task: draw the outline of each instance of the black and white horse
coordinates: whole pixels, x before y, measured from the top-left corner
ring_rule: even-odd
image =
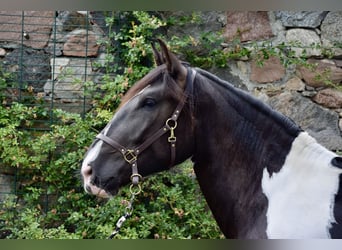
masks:
[[[136,186],[143,177],[169,168],[191,157],[199,184],[209,206],[224,235],[229,238],[342,238],[342,158],[322,146],[313,138],[290,120],[255,98],[204,70],[189,67],[177,59],[167,48],[163,41],[159,41],[161,53],[154,48],[155,58],[158,66],[133,86],[123,98],[122,103],[112,119],[91,145],[84,159],[81,171],[86,192],[103,197],[113,197],[122,186],[132,182]]]

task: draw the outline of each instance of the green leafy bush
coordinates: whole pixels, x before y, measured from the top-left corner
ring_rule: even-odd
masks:
[[[85,194],[79,175],[80,163],[86,150],[96,135],[110,120],[122,97],[129,87],[149,71],[153,65],[150,41],[157,36],[162,38],[164,26],[181,25],[189,21],[197,23],[203,22],[195,12],[188,18],[163,20],[147,12],[135,11],[133,12],[111,12],[106,19],[109,31],[108,39],[97,41],[106,48],[106,59],[104,65],[93,65],[104,69],[104,73],[101,85],[96,85],[92,82],[85,82],[86,93],[93,97],[94,108],[83,117],[60,110],[49,110],[46,105],[28,106],[22,103],[9,103],[1,96],[3,103],[0,107],[0,170],[15,176],[15,195],[10,195],[0,203],[0,238],[28,238],[32,239],[53,238],[107,238],[115,227],[116,220],[123,215],[130,193],[127,187],[123,188],[118,196],[108,201]],[[223,238],[207,207],[193,174],[191,164],[187,162],[173,170],[150,177],[143,183],[143,192],[135,199],[133,216],[126,221],[116,238],[192,238]],[[165,39],[171,47],[193,65],[204,68],[217,67],[226,67],[230,60],[241,59],[255,59],[260,65],[271,56],[277,56],[286,67],[292,64],[306,65],[305,55],[301,58],[295,58],[288,45],[282,44],[275,46],[264,44],[242,44],[237,37],[228,48],[221,50],[222,37],[219,33],[205,34],[196,39],[190,36]],[[10,84],[14,86],[10,74],[3,72],[0,68],[0,91],[5,90]],[[119,23],[123,16],[126,21],[116,33],[113,27]],[[30,104],[41,104],[42,100],[30,99]]]
[[[164,21],[146,12],[120,12],[119,15],[123,15],[130,21],[124,24],[118,32],[113,32],[112,27],[119,17],[111,15],[106,19],[110,31],[109,38],[121,44],[120,51],[115,50],[108,41],[98,41],[107,47],[107,56],[103,84],[96,86],[91,82],[84,83],[88,93],[94,96],[94,108],[83,117],[60,110],[49,110],[46,105],[28,106],[22,103],[4,103],[0,108],[0,136],[2,140],[0,147],[0,169],[15,176],[15,195],[10,195],[0,203],[0,237],[17,239],[28,238],[32,239],[55,238],[107,238],[115,227],[116,220],[123,215],[130,194],[128,188],[123,188],[118,196],[108,201],[88,195],[84,192],[79,174],[80,164],[86,150],[98,132],[110,119],[119,103],[121,97],[133,83],[147,73],[153,65],[150,41],[160,27],[167,25]],[[221,234],[207,207],[196,181],[193,177],[191,165],[186,164],[173,171],[162,173],[148,178],[143,185],[143,192],[135,199],[133,217],[127,220],[117,238],[221,238]],[[115,64],[114,55],[118,55],[124,61],[120,64]],[[1,88],[5,87],[7,78],[1,77]],[[41,104],[41,100],[33,100],[29,103],[35,102]]]

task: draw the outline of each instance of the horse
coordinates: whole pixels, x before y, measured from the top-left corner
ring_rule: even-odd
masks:
[[[310,238],[342,238],[342,158],[325,148],[289,118],[271,108],[259,99],[202,69],[193,67],[177,58],[168,48],[165,42],[158,38],[159,51],[152,42],[152,49],[157,66],[131,87],[124,96],[112,119],[96,137],[84,157],[81,168],[84,189],[87,193],[107,198],[115,196],[121,187],[130,183],[137,185],[145,177],[161,171],[165,171],[190,158],[201,190],[212,213],[223,234],[228,238],[251,239],[283,238],[287,239]]]

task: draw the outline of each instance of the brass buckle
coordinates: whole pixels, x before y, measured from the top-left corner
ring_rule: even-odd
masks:
[[[123,155],[124,158],[126,162],[130,163],[128,164],[133,164],[137,159],[137,155],[136,155],[134,150],[132,150],[130,149],[126,151]]]

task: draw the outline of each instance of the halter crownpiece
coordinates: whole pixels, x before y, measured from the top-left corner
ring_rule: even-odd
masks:
[[[156,132],[150,137],[145,140],[142,144],[135,148],[129,149],[123,146],[116,141],[109,137],[101,133],[96,136],[96,138],[101,140],[120,152],[127,163],[131,165],[132,171],[131,179],[132,185],[130,186],[130,190],[132,194],[136,195],[140,193],[141,189],[139,182],[142,180],[142,176],[138,172],[138,158],[139,154],[151,145],[155,141],[167,132],[170,131],[170,136],[168,137],[168,141],[170,144],[171,151],[171,155],[170,168],[174,165],[176,154],[176,143],[177,139],[175,135],[175,130],[177,126],[177,121],[182,110],[186,102],[187,97],[189,96],[192,91],[193,87],[193,83],[196,75],[196,71],[190,68],[187,68],[186,86],[183,97],[179,102],[171,117],[166,120],[165,125]],[[137,186],[137,190],[134,190],[134,186]]]

